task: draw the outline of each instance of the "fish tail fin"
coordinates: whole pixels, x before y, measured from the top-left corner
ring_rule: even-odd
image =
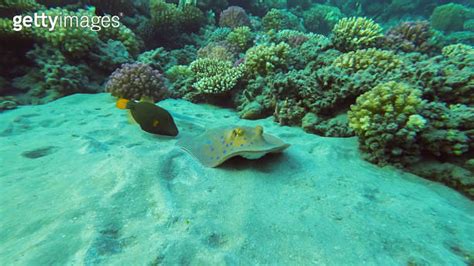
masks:
[[[120,109],[127,109],[127,105],[129,101],[129,100],[123,98],[119,98],[116,103],[116,107]]]

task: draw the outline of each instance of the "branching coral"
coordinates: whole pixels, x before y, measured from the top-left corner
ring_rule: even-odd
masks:
[[[43,6],[39,4],[34,0],[20,0],[22,1],[14,0],[0,0],[0,9],[11,10],[15,11],[20,12],[30,11],[39,9]]]
[[[79,92],[97,92],[97,87],[90,83],[90,71],[86,65],[74,63],[70,62],[59,50],[47,45],[37,46],[26,54],[28,58],[35,62],[37,68],[30,69],[29,76],[28,74],[21,78],[28,87],[28,93],[32,96],[38,98],[45,98],[52,100],[67,95]]]
[[[358,97],[355,104],[351,106],[351,110],[348,112],[349,124],[358,136],[361,149],[365,152],[368,160],[382,165],[389,163],[404,164],[411,160],[415,160],[419,154],[420,147],[417,142],[418,134],[426,125],[426,119],[418,114],[422,108],[424,103],[421,97],[421,91],[406,84],[394,82],[388,82],[377,86]]]
[[[99,37],[103,40],[107,40],[111,39],[121,41],[127,49],[130,54],[136,55],[139,51],[142,44],[134,32],[127,27],[122,24],[117,28],[111,27],[105,28],[100,31]]]
[[[451,44],[453,45],[449,45],[442,48],[442,54],[447,57],[453,58],[460,57],[470,57],[474,56],[474,47],[468,45],[462,44]],[[474,60],[474,58],[470,60]]]
[[[144,97],[150,98],[156,101],[163,99],[167,93],[162,75],[159,71],[154,69],[148,65],[141,63],[134,63],[132,64],[124,64],[112,73],[106,84],[106,91],[111,93],[114,96],[128,99],[139,100]]]
[[[198,59],[190,64],[190,70],[194,73],[197,80],[193,85],[194,88],[198,90],[198,92],[205,94],[223,94],[231,90],[237,83],[243,73],[242,66],[237,67],[233,67],[231,62],[223,61],[217,59],[203,58],[202,59]]]
[[[342,51],[349,51],[366,48],[374,47],[379,39],[383,36],[382,33],[382,29],[380,25],[376,23],[371,19],[363,17],[352,17],[350,18],[344,18],[338,21],[334,27],[332,31],[332,40],[336,48]]]
[[[219,43],[210,43],[207,45],[199,49],[197,53],[199,59],[200,58],[205,58],[218,59],[224,61],[232,61],[234,57],[233,53],[230,50],[228,46],[221,42]]]
[[[432,52],[437,50],[437,43],[428,21],[414,21],[412,22],[402,22],[396,26],[389,29],[385,35],[383,44],[394,50],[399,50],[405,52],[420,52],[427,53]]]
[[[80,9],[76,11],[71,11],[61,8],[52,8],[44,11],[46,16],[68,16],[76,19],[77,23],[73,22],[70,23],[71,25],[60,27],[57,26],[54,31],[49,31],[49,28],[39,27],[33,27],[33,33],[36,38],[44,41],[52,45],[73,56],[80,57],[87,53],[96,42],[98,38],[98,33],[88,28],[81,27],[78,20],[83,17],[91,17],[95,15],[92,10],[88,10]],[[70,20],[74,22],[74,19]]]
[[[8,40],[20,38],[18,39],[32,39],[33,37],[33,33],[31,29],[32,28],[24,28],[20,31],[14,31],[13,28],[13,22],[11,19],[5,18],[0,18],[0,40],[3,39]]]
[[[277,68],[286,68],[286,62],[289,51],[290,48],[288,44],[282,42],[276,45],[275,44],[267,45],[258,45],[253,47],[248,50],[245,56],[245,63],[246,71],[249,75],[253,75],[257,74],[264,75],[274,72]]]
[[[334,66],[350,69],[355,72],[365,69],[370,68],[374,68],[380,72],[386,72],[394,70],[400,67],[402,63],[401,58],[391,51],[381,50],[373,48],[368,49],[364,49],[355,51],[340,55],[333,63]]]
[[[235,47],[240,51],[244,51],[248,49],[252,44],[253,39],[253,35],[249,27],[245,26],[241,27],[238,27],[232,30],[228,35],[226,39],[226,40],[231,46]]]

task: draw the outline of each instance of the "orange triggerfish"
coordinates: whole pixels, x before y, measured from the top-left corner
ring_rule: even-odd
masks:
[[[125,99],[121,98],[117,101],[116,106],[121,109],[128,109],[130,112],[134,120],[140,125],[141,129],[149,133],[170,136],[178,136],[178,129],[172,117],[168,111],[152,103],[144,101],[132,101]]]

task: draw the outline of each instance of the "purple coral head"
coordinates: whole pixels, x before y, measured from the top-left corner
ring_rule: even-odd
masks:
[[[384,41],[386,45],[393,49],[401,50],[407,52],[417,51],[422,52],[428,52],[435,49],[435,45],[432,41],[433,33],[431,29],[428,21],[408,21],[406,22],[402,22],[394,27],[388,30],[385,36]]]
[[[165,86],[163,76],[159,71],[154,69],[147,64],[141,63],[126,63],[114,71],[109,78],[105,86],[105,90],[114,96],[128,99],[139,100],[144,97],[153,99],[154,101],[158,101],[166,97],[168,91]]]
[[[219,26],[223,27],[227,27],[234,28],[242,26],[249,26],[251,25],[250,20],[245,10],[242,8],[238,6],[231,6],[221,12],[220,15],[219,22]]]

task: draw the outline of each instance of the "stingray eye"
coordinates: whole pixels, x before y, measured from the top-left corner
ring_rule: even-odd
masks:
[[[244,132],[242,128],[235,128],[234,130],[233,128],[232,134],[234,137],[237,136],[242,136]]]
[[[263,133],[263,127],[258,125],[258,126],[255,127],[256,134],[258,135],[262,135]]]

